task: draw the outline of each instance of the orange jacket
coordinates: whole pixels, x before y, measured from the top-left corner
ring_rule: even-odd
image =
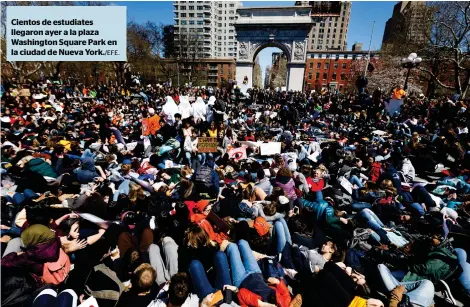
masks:
[[[289,307],[291,300],[290,294],[288,289],[284,282],[281,279],[280,283],[275,286],[270,286],[276,293],[276,305],[279,307]],[[258,307],[258,302],[261,298],[260,296],[255,294],[247,289],[241,288],[237,296],[239,300],[241,307]]]
[[[224,240],[228,240],[228,236],[226,234],[222,233],[216,233],[213,228],[211,224],[206,220],[206,216],[202,214],[195,214],[191,216],[191,221],[194,223],[198,224],[208,235],[211,240],[215,241],[220,245]]]

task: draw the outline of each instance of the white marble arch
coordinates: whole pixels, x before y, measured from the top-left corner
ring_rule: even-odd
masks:
[[[312,26],[309,7],[270,7],[248,8],[241,8],[237,10],[238,18],[235,23],[236,35],[238,43],[238,49],[236,67],[236,79],[238,84],[242,83],[245,77],[248,77],[248,87],[252,88],[253,68],[254,62],[259,52],[267,47],[276,47],[282,50],[286,54],[288,63],[287,90],[302,90],[303,86],[307,48],[307,36]]]

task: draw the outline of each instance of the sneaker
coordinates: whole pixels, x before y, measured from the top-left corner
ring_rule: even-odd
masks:
[[[442,292],[444,300],[449,303],[453,305],[456,305],[456,302],[451,293],[450,288],[446,282],[442,280],[439,280],[440,283],[443,287]]]

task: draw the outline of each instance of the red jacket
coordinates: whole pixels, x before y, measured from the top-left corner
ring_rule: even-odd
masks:
[[[312,177],[308,177],[307,179],[307,183],[311,191],[314,192],[320,191],[324,188],[325,184],[325,183],[324,179],[319,179],[321,180],[315,181]]]
[[[280,283],[275,286],[270,286],[276,293],[276,305],[279,307],[289,307],[291,300],[290,294],[288,289],[284,282],[281,279]],[[258,307],[258,300],[262,298],[247,289],[242,288],[237,295],[240,303],[241,307]]]
[[[382,167],[380,163],[378,162],[373,162],[371,165],[370,177],[373,182],[376,182],[380,176]]]

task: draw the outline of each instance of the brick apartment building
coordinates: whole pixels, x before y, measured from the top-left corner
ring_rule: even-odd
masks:
[[[204,85],[222,88],[224,87],[228,87],[235,78],[235,73],[236,67],[234,59],[226,58],[221,59],[198,59],[197,62],[180,60],[179,64],[180,75],[179,77],[180,85],[187,83],[190,74],[197,74],[197,82],[192,86],[197,86]],[[176,64],[176,59],[165,59],[165,61],[174,65]],[[172,84],[174,85],[178,84],[176,78],[172,78]],[[174,67],[175,71],[179,67]]]
[[[306,63],[304,88],[309,91],[312,90],[321,91],[325,89],[332,91],[337,90],[343,94],[350,84],[350,82],[355,82],[355,80],[348,80],[348,75],[350,74],[351,64],[354,61],[366,57],[368,53],[367,51],[357,50],[358,48],[354,48],[354,51],[318,51],[314,53],[308,53]],[[371,51],[371,58],[378,58],[378,51]]]

